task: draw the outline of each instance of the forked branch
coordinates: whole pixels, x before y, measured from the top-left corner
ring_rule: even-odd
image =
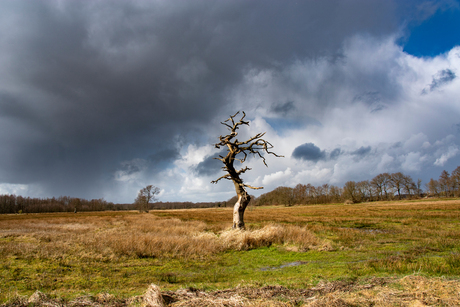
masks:
[[[227,127],[230,132],[226,135],[221,135],[219,138],[219,143],[214,144],[216,148],[220,149],[223,146],[227,147],[227,153],[226,157],[220,156],[217,159],[224,163],[223,169],[229,173],[211,182],[216,183],[222,179],[232,180],[242,188],[247,187],[253,189],[260,189],[263,187],[254,187],[244,184],[239,175],[251,169],[247,167],[240,170],[236,171],[233,165],[235,160],[242,163],[246,161],[248,154],[261,158],[265,166],[267,166],[266,159],[263,153],[270,154],[279,157],[284,157],[271,151],[274,145],[262,138],[265,134],[265,132],[259,133],[245,141],[239,141],[235,139],[238,134],[237,130],[244,125],[249,126],[249,121],[244,120],[246,116],[244,110],[240,119],[236,122],[236,118],[240,112],[236,113],[223,122],[220,123]],[[242,154],[243,158],[237,158],[237,154]]]

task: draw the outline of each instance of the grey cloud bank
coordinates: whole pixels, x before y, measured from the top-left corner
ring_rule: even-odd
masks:
[[[266,137],[285,158],[269,164],[269,168],[250,160],[247,181],[265,185],[266,191],[279,185],[293,185],[300,182],[343,184],[345,180],[370,179],[376,172],[401,170],[426,180],[438,176],[442,169],[453,170],[459,163],[458,120],[460,113],[458,72],[460,68],[458,48],[436,58],[419,58],[406,54],[397,43],[403,18],[421,18],[420,10],[432,2],[414,1],[404,7],[393,1],[363,1],[335,1],[173,1],[4,1],[0,3],[0,66],[0,193],[15,193],[40,197],[65,195],[88,198],[103,198],[116,202],[132,202],[140,188],[150,183],[162,188],[161,200],[201,201],[226,199],[234,195],[230,184],[211,185],[210,181],[219,176],[220,162],[212,159],[217,153],[211,145],[226,131],[220,123],[238,110],[245,110],[251,120],[251,127],[241,137],[267,130]],[[398,142],[403,145],[395,149],[391,146]]]

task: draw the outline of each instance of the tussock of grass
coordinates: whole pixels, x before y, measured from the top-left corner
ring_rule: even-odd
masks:
[[[119,255],[143,257],[180,257],[184,258],[195,257],[202,257],[230,250],[247,250],[279,244],[289,244],[297,246],[299,250],[304,251],[311,249],[317,249],[328,245],[304,227],[285,225],[269,225],[257,230],[225,230],[217,234],[212,232],[204,231],[204,225],[192,223],[192,225],[187,225],[191,222],[184,222],[174,219],[158,220],[154,226],[150,226],[149,232],[133,233],[131,228],[129,233],[120,233],[120,231],[110,234],[99,234],[95,241],[99,250],[109,247],[114,252]]]
[[[218,245],[214,242],[195,235],[202,232],[206,229],[206,224],[202,222],[192,221],[185,222],[178,219],[161,219],[153,215],[145,215],[141,218],[134,216],[126,220],[120,225],[116,227],[106,229],[96,234],[95,239],[91,244],[101,253],[110,252],[118,256],[135,256],[140,258],[149,257],[155,258],[162,257],[183,257],[183,258],[209,255],[218,251]]]
[[[328,246],[310,231],[304,227],[288,225],[268,225],[260,229],[251,231],[241,230],[228,230],[223,232],[220,236],[221,241],[226,248],[237,250],[248,250],[261,247],[267,247],[273,244],[290,244],[298,246],[301,251],[305,251],[311,249],[317,249],[322,246]]]
[[[156,258],[174,257],[173,258],[203,257],[220,251],[220,244],[214,238],[210,239],[205,236],[184,235],[155,233],[153,234],[130,234],[122,236],[114,235],[106,238],[107,241],[101,244],[99,240],[97,244],[99,250],[103,250],[108,247],[116,254],[120,256],[135,256],[141,258],[149,257]]]

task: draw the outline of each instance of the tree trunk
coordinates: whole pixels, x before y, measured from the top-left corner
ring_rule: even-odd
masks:
[[[250,196],[244,188],[245,187],[243,187],[236,184],[235,185],[237,189],[238,201],[235,203],[233,211],[233,224],[232,228],[235,229],[245,229],[244,218],[244,213],[246,208],[250,201]]]

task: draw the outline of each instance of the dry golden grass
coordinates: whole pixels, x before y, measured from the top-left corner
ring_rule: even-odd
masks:
[[[375,219],[388,218],[400,220],[415,218],[413,219],[446,218],[460,218],[460,200],[435,201],[425,200],[418,201],[396,202],[383,202],[365,203],[345,205],[343,204],[321,205],[296,206],[290,207],[250,207],[245,214],[245,222],[252,223],[283,222],[288,223],[329,222],[334,219],[343,220],[360,218],[365,219]],[[206,222],[209,226],[229,222],[232,208],[211,208],[209,209],[192,209],[184,210],[152,211],[152,213],[164,216],[174,217],[184,220],[197,220]]]
[[[216,233],[208,228],[206,223],[202,221],[183,221],[177,218],[160,218],[153,214],[142,214],[91,216],[53,215],[48,218],[42,216],[37,220],[36,215],[30,214],[28,219],[22,217],[19,223],[12,219],[7,219],[0,222],[0,238],[4,239],[0,247],[0,255],[6,257],[10,256],[55,259],[74,257],[81,259],[89,258],[107,261],[117,259],[121,257],[183,258],[204,257],[227,250],[246,250],[274,244],[288,244],[296,246],[301,250],[324,248],[327,244],[318,238],[310,231],[303,227],[287,225],[268,225],[260,229],[243,231],[237,230],[221,230]]]
[[[456,228],[449,228],[448,220],[458,221],[460,217],[460,200],[451,201],[432,201],[358,204],[350,205],[326,205],[283,207],[250,208],[245,215],[249,227],[248,231],[229,230],[232,213],[230,208],[153,211],[149,214],[114,212],[74,214],[65,213],[51,214],[0,215],[0,254],[4,257],[10,256],[55,259],[71,257],[98,259],[108,261],[122,257],[173,257],[177,258],[204,257],[227,250],[246,250],[274,244],[290,246],[291,250],[305,251],[309,249],[332,250],[332,243],[324,238],[333,234],[337,247],[343,246],[353,248],[377,239],[379,232],[362,233],[362,227],[384,232],[398,233],[399,240],[418,240],[421,250],[425,245],[432,249],[454,246],[460,239],[460,231]]]
[[[37,289],[61,291],[78,283],[71,295],[93,287],[99,292],[121,286],[128,282],[133,289],[122,293],[132,295],[139,289],[146,289],[149,283],[158,281],[161,286],[171,289],[196,283],[215,283],[215,289],[241,273],[237,269],[241,262],[254,279],[253,285],[267,285],[263,281],[265,274],[279,278],[291,278],[295,287],[305,287],[307,278],[311,281],[340,279],[345,273],[345,280],[365,279],[371,276],[386,276],[384,284],[370,280],[368,285],[352,281],[321,283],[315,287],[294,290],[281,287],[241,288],[206,293],[201,296],[190,296],[194,291],[187,291],[188,302],[179,292],[163,293],[179,298],[168,305],[183,306],[443,306],[460,306],[459,292],[460,282],[436,277],[423,277],[413,273],[419,272],[428,276],[446,276],[457,278],[460,274],[460,200],[440,201],[424,201],[414,202],[384,202],[346,205],[342,204],[286,207],[265,207],[249,208],[246,213],[247,231],[231,230],[232,209],[226,208],[156,211],[146,214],[131,212],[112,212],[0,215],[0,272],[14,287],[0,284],[0,300],[14,302],[8,291],[12,293],[17,289],[29,295]],[[135,305],[141,301],[121,299],[102,295],[98,298],[82,298],[76,301],[75,306],[116,306]],[[302,259],[302,267],[280,269],[279,265]],[[264,262],[266,258],[275,257],[264,264],[251,266],[254,257]],[[200,275],[200,268],[213,264],[211,269]],[[154,269],[144,270],[142,266],[158,266]],[[310,253],[292,253],[288,251],[302,252],[314,249]],[[266,271],[259,270],[264,265],[271,268]],[[17,296],[18,307],[24,301]],[[121,280],[111,281],[112,275]],[[277,248],[258,248],[273,245]],[[104,288],[109,281],[112,288]],[[251,251],[246,253],[224,251]],[[132,281],[141,278],[138,283]]]
[[[304,227],[288,225],[275,225],[271,224],[259,229],[250,231],[232,230],[223,231],[220,236],[220,240],[227,249],[242,250],[247,250],[255,248],[269,246],[273,244],[291,244],[297,246],[299,251],[305,251],[311,249],[326,249],[330,246],[325,242],[319,239],[311,232]]]

